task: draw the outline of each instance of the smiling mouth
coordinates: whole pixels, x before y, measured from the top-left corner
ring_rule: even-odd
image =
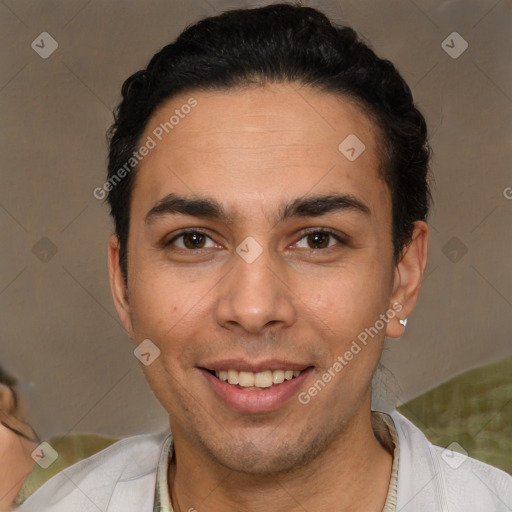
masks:
[[[301,375],[305,371],[313,367],[309,367],[302,370],[268,370],[259,372],[239,371],[233,369],[216,371],[210,370],[206,370],[220,380],[229,384],[239,389],[250,390],[257,390],[266,389],[277,386],[287,381],[293,380]]]

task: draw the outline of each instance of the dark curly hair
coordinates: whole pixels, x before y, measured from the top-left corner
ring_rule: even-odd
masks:
[[[136,171],[116,175],[138,148],[141,136],[151,116],[163,102],[180,93],[195,90],[224,90],[237,87],[270,83],[296,83],[353,99],[380,130],[381,176],[389,187],[392,203],[394,262],[398,262],[404,248],[411,240],[414,220],[426,220],[431,199],[428,172],[431,149],[427,142],[427,129],[424,117],[415,106],[411,90],[390,61],[377,57],[351,27],[334,25],[324,14],[315,9],[282,3],[258,8],[227,11],[217,16],[206,18],[185,29],[177,39],[153,56],[146,69],[136,72],[125,81],[122,88],[122,100],[114,113],[115,121],[109,130],[108,199],[120,244],[120,264],[126,282],[127,276],[127,249],[130,203]]]

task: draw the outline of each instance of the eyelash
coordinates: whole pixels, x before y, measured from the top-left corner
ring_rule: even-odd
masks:
[[[302,236],[298,239],[296,243],[297,243],[304,238],[312,234],[326,234],[330,236],[336,240],[340,245],[347,245],[347,239],[341,236],[335,232],[327,228],[315,228],[307,231],[303,232]],[[170,246],[178,239],[188,234],[199,234],[207,237],[211,240],[211,236],[206,232],[199,229],[194,229],[192,230],[186,230],[179,233],[172,238],[168,241],[164,243],[164,247],[166,248]],[[308,249],[311,251],[326,251],[331,250],[336,247],[334,246],[324,248]],[[191,252],[199,251],[202,248],[196,249],[184,249],[180,247],[176,249],[184,251]]]

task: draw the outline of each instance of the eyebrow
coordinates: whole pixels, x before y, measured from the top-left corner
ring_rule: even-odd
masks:
[[[367,216],[371,216],[371,209],[364,203],[351,194],[329,194],[303,197],[295,199],[280,207],[277,222],[279,223],[295,217],[315,217],[338,211],[352,211]],[[214,199],[207,197],[198,199],[181,196],[171,193],[160,200],[149,210],[145,217],[145,223],[148,224],[160,217],[179,214],[197,217],[213,219],[229,223],[233,222],[234,216],[227,211],[221,203]]]

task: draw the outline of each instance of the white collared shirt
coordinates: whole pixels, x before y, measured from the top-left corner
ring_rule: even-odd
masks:
[[[168,458],[173,456],[172,438],[169,432],[164,433],[129,437],[119,441],[102,451],[69,467],[49,480],[23,503],[17,510],[23,512],[170,512],[167,478]],[[394,457],[392,473],[384,512],[512,512],[512,477],[503,471],[469,457],[457,456],[440,447],[431,444],[421,431],[397,411],[388,414],[380,413],[386,424],[394,445]]]

